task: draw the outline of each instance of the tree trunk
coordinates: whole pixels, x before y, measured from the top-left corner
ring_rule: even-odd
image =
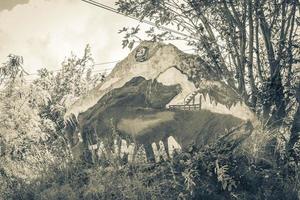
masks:
[[[284,88],[282,82],[282,78],[280,73],[278,72],[276,75],[271,78],[271,86],[270,86],[272,89],[272,101],[274,101],[276,108],[275,113],[272,113],[273,117],[272,121],[276,123],[274,124],[280,124],[286,115],[285,108],[285,107]]]
[[[248,67],[248,77],[250,82],[251,92],[251,100],[250,105],[253,111],[255,109],[257,100],[257,89],[256,89],[254,77],[253,72],[253,64],[254,38],[254,29],[253,14],[253,10],[252,1],[250,0],[248,0],[248,5],[249,23],[249,59],[247,67]]]
[[[292,124],[291,131],[291,136],[288,144],[288,148],[290,152],[292,157],[293,157],[299,162],[300,155],[299,154],[299,149],[296,149],[297,148],[296,143],[299,143],[300,141],[300,83],[298,83],[298,85],[296,88],[296,99],[298,106],[296,113],[294,116],[294,120]],[[298,147],[299,148],[300,148],[300,146]]]
[[[268,61],[270,70],[270,77],[268,88],[270,96],[270,102],[266,102],[263,107],[264,107],[263,115],[265,119],[275,124],[280,124],[285,114],[284,92],[282,83],[282,79],[280,71],[280,60],[276,60],[275,56],[274,49],[272,42],[272,36],[270,27],[266,19],[263,11],[261,6],[259,6],[257,11],[260,22],[261,31],[263,36],[264,42],[267,52]],[[276,109],[271,114],[271,106],[275,104]],[[269,119],[269,114],[273,115],[272,116],[270,121]]]
[[[260,55],[259,32],[259,22],[257,10],[258,8],[258,0],[256,0],[255,3],[255,33],[256,49],[256,60],[258,75],[259,79],[261,82],[262,84],[264,81],[263,71],[264,69],[262,67],[261,62]]]

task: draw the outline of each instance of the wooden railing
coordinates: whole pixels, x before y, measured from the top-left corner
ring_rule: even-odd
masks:
[[[193,104],[189,105],[189,104],[187,105],[169,105],[169,109],[172,110],[191,110],[189,111],[197,110],[201,110],[201,104]]]
[[[198,90],[189,95],[184,99],[184,104],[174,105],[169,105],[168,109],[173,110],[188,110],[190,111],[201,110],[202,99],[202,95],[200,93],[199,99],[199,103],[197,104],[195,104],[195,98],[199,92]]]

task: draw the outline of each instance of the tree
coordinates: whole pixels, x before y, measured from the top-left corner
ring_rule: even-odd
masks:
[[[28,84],[24,76],[26,73],[22,67],[23,59],[21,56],[9,55],[8,60],[0,69],[0,151],[0,173],[3,168],[4,173],[14,177],[30,180],[42,176],[51,169],[52,170],[62,167],[70,159],[69,155],[68,146],[63,135],[64,127],[63,117],[67,107],[79,97],[85,94],[103,80],[104,76],[98,73],[94,74],[92,72],[94,64],[89,46],[86,46],[83,57],[79,58],[73,54],[63,62],[61,70],[55,74],[45,69],[39,70],[39,77],[32,84]]]
[[[47,139],[47,134],[42,131],[41,122],[42,120],[38,114],[38,109],[30,103],[30,99],[35,95],[25,81],[24,74],[24,70],[22,66],[22,61],[21,56],[9,55],[9,59],[0,69],[0,76],[2,80],[0,102],[0,138],[1,142],[5,147],[0,157],[0,169],[3,170],[6,175],[29,180],[36,177],[37,172],[43,171],[46,166],[42,165],[53,159],[52,155],[46,154],[48,153],[47,148],[43,142]]]
[[[40,91],[46,93],[49,99],[47,102],[39,105],[40,109],[40,117],[48,119],[55,124],[56,133],[61,136],[63,135],[64,125],[64,118],[63,118],[67,108],[73,103],[81,96],[86,94],[90,90],[94,88],[97,84],[103,81],[104,75],[100,73],[93,74],[92,71],[94,66],[94,62],[91,54],[91,50],[89,45],[87,45],[84,52],[84,55],[80,58],[73,54],[62,63],[62,67],[60,71],[55,74],[51,72],[46,69],[39,70],[39,78],[34,81],[34,87],[36,91]]]
[[[10,55],[8,56],[9,60],[0,68],[0,76],[2,79],[1,102],[0,106],[1,112],[0,119],[1,135],[3,138],[8,137],[7,141],[13,140],[18,138],[22,140],[30,134],[31,140],[35,140],[40,137],[40,130],[38,124],[39,119],[36,114],[36,110],[32,108],[28,102],[31,95],[29,92],[29,88],[26,86],[24,76],[24,70],[22,66],[23,60],[22,56]]]
[[[155,32],[153,28],[145,32],[154,40],[162,40],[179,39],[187,41],[189,45],[196,47],[197,51],[202,63],[218,73],[218,78],[236,91],[247,105],[267,122],[281,125],[288,112],[287,108],[295,98],[286,98],[286,96],[292,96],[294,88],[292,78],[295,72],[293,67],[300,61],[299,52],[300,37],[299,32],[299,16],[295,13],[300,11],[299,0],[229,0],[156,0],[152,1],[142,0],[137,1],[125,0],[119,0],[116,4],[120,12],[137,17],[141,20],[146,19],[153,21],[158,27],[165,26],[175,27],[187,36],[179,36],[169,31]],[[138,28],[129,29],[125,27],[121,32],[126,32],[123,44],[131,46],[139,32]]]

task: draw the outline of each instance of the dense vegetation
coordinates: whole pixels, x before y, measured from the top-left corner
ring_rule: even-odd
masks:
[[[89,46],[87,46],[83,57],[79,58],[74,55],[64,61],[59,72],[55,74],[45,69],[41,69],[38,73],[39,77],[29,84],[25,78],[26,74],[22,66],[23,62],[23,57],[13,55],[9,55],[7,62],[0,67],[0,79],[1,83],[0,104],[0,142],[1,146],[0,151],[0,177],[1,185],[0,199],[5,198],[1,196],[6,194],[6,187],[16,187],[19,183],[18,179],[26,182],[30,182],[38,177],[43,177],[47,174],[49,170],[64,169],[71,158],[68,145],[63,133],[64,127],[64,122],[63,117],[67,107],[78,98],[94,87],[103,80],[104,76],[101,74],[92,74],[93,64]]]
[[[47,176],[41,177],[30,183],[27,183],[19,179],[12,179],[1,187],[6,186],[2,194],[4,199],[92,199],[209,199],[298,199],[297,189],[299,186],[299,170],[293,164],[279,165],[275,161],[268,158],[258,158],[254,161],[253,157],[237,153],[235,143],[227,137],[223,136],[218,139],[215,143],[200,150],[193,146],[174,157],[173,161],[163,161],[159,163],[145,163],[125,164],[113,159],[106,160],[105,165],[95,164],[84,162],[74,163],[70,162],[67,167],[60,169],[53,168],[49,170]]]

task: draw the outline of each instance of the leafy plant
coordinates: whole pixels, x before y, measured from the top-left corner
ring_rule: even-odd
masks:
[[[228,174],[228,169],[229,169],[228,165],[225,165],[221,166],[220,167],[218,159],[217,161],[216,159],[215,164],[215,174],[216,172],[218,182],[220,182],[223,190],[228,190],[230,192],[235,188],[237,187],[235,180]]]

